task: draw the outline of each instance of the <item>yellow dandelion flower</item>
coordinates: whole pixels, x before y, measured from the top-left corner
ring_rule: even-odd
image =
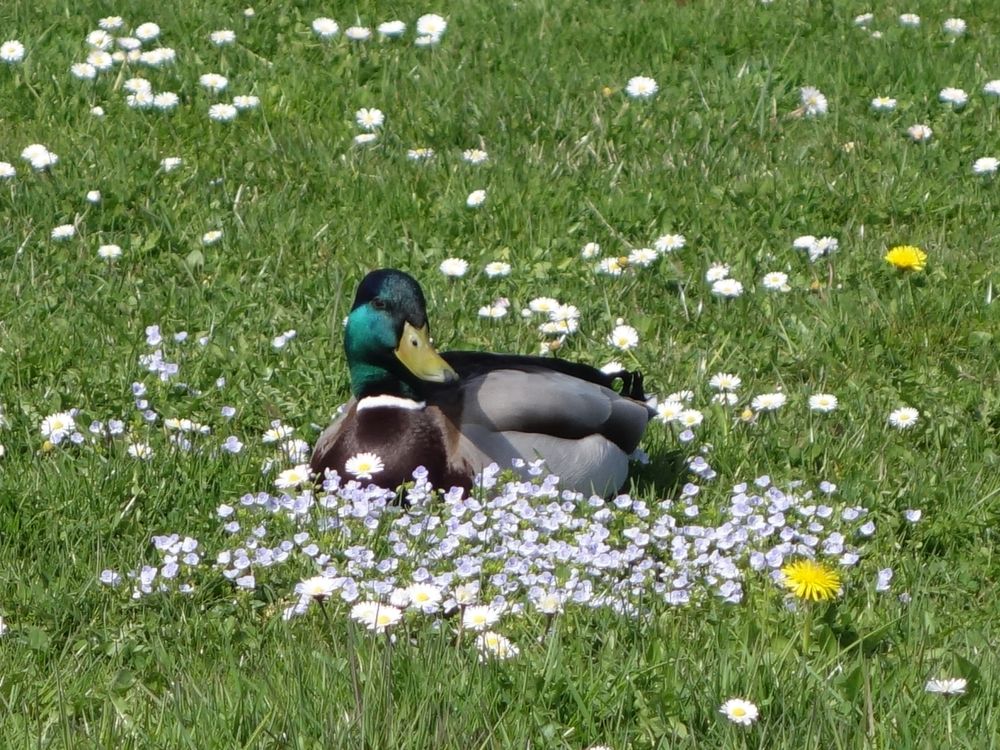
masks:
[[[907,245],[893,247],[884,257],[885,260],[896,268],[905,271],[921,271],[926,267],[927,254],[918,247]]]
[[[784,585],[798,598],[814,601],[825,601],[835,598],[841,591],[841,579],[838,572],[818,562],[808,559],[801,559],[785,565],[781,570]]]

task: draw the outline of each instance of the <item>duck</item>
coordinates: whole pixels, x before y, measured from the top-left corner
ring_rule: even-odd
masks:
[[[416,279],[401,270],[387,268],[371,271],[360,282],[345,326],[344,343],[353,396],[316,442],[309,467],[322,480],[330,469],[348,479],[347,460],[361,453],[375,453],[382,466],[370,481],[390,489],[412,480],[415,468],[424,467],[431,485],[442,490],[458,486],[470,492],[482,470],[495,462],[502,470],[520,466],[523,474],[540,458],[548,472],[559,477],[559,488],[606,497],[620,490],[627,481],[630,455],[636,450],[654,410],[646,403],[641,372],[624,370],[610,373],[573,361],[538,356],[469,351],[437,352],[432,343],[424,293]]]

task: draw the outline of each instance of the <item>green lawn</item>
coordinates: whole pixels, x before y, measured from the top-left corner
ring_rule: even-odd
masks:
[[[341,5],[267,0],[248,17],[239,3],[6,1],[0,19],[0,52],[0,613],[0,747],[21,748],[859,748],[1000,748],[996,526],[1000,520],[1000,322],[996,177],[997,138],[1000,67],[1000,5],[982,0],[896,4],[794,0],[618,3],[559,0]],[[350,391],[341,328],[362,275],[383,266],[404,269],[422,282],[438,347],[526,353],[641,369],[660,406],[682,390],[692,435],[679,422],[652,421],[627,496],[603,504],[560,495],[541,475],[533,488],[499,480],[469,500],[415,489],[406,508],[376,488],[276,489],[279,473],[307,459],[310,446]],[[443,599],[374,634],[349,613],[362,600],[400,603],[393,590],[432,581]],[[830,601],[801,602],[782,584],[781,567],[812,550],[843,584]],[[546,313],[521,313],[539,297],[555,298],[578,330],[564,337],[540,331]],[[511,658],[496,658],[465,616],[488,604]],[[928,255],[922,270],[897,270],[883,258],[896,245],[916,245]],[[324,602],[300,600],[296,585],[326,570],[338,587]],[[759,718],[740,727],[719,710],[732,697],[753,702]],[[815,259],[792,244],[803,235],[835,238],[838,249]],[[362,107],[384,113],[372,143],[355,143]],[[417,44],[417,19],[433,12],[448,22],[440,37]],[[88,36],[113,12],[125,20],[106,32],[107,54],[91,54]],[[965,679],[962,695],[937,695],[924,688],[933,678]],[[718,263],[742,286],[737,297],[705,278]],[[729,404],[709,382],[719,372],[740,378]],[[619,324],[633,327],[639,343],[623,351],[608,338]],[[803,86],[825,95],[826,113],[804,112]],[[633,76],[656,79],[654,96],[629,96]],[[894,427],[889,414],[906,406],[919,412],[912,427]],[[407,24],[402,37],[386,38],[375,27],[396,18]],[[964,107],[938,100],[946,86],[967,91]],[[478,310],[505,297],[507,314],[491,320]],[[439,270],[449,257],[469,262],[460,278]],[[312,28],[321,16],[340,25],[326,40]],[[809,408],[815,394],[836,396],[834,411]],[[212,72],[229,82],[215,93],[198,81]],[[656,250],[664,235],[683,235],[683,248]],[[346,38],[351,25],[371,27],[367,42]],[[963,35],[945,32],[948,17],[966,19]],[[226,28],[236,41],[218,46],[209,35]],[[486,275],[492,261],[510,264],[510,275]],[[876,112],[873,97],[894,97],[895,108]],[[933,131],[923,142],[907,134],[918,123]]]

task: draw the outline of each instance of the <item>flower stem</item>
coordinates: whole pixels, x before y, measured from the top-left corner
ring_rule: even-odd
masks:
[[[810,636],[812,616],[812,607],[807,601],[804,605],[805,611],[803,619],[802,642],[802,651],[804,655],[808,653],[810,644]]]

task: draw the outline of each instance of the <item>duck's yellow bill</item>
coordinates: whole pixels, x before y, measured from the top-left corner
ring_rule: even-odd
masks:
[[[444,383],[458,380],[458,375],[435,350],[430,342],[428,326],[426,325],[418,329],[408,322],[405,322],[402,336],[395,351],[397,358],[417,377],[425,381]]]

